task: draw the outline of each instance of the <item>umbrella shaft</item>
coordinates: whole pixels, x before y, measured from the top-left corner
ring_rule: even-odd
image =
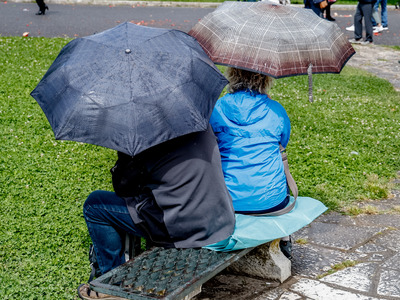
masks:
[[[313,89],[312,72],[312,64],[310,64],[307,71],[308,72],[308,76],[309,92],[309,102],[312,103],[313,101]]]

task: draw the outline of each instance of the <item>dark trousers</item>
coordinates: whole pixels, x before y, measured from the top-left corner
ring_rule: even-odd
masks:
[[[366,39],[364,40],[371,42],[373,41],[373,36],[372,15],[373,3],[361,3],[359,2],[357,6],[356,12],[354,17],[355,35],[355,39],[358,40],[362,38],[362,20],[364,17],[364,21],[366,33]]]
[[[331,7],[332,3],[328,3],[327,7],[326,8],[321,10],[321,11],[323,15],[325,11],[326,13],[326,19],[330,19],[332,18],[331,13]]]
[[[46,4],[45,6],[44,0],[36,0],[37,5],[39,6],[39,10],[43,12],[45,11]]]

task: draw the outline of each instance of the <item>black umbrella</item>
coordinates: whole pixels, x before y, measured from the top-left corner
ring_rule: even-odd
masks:
[[[89,37],[75,39],[65,46],[40,82],[31,94],[40,105],[52,127],[56,139],[70,140],[99,145],[123,152],[132,156],[162,142],[193,132],[206,130],[213,107],[227,81],[194,38],[181,31],[140,26],[130,23],[125,23]]]

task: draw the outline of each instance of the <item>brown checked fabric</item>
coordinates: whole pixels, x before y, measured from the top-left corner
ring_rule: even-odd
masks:
[[[222,4],[214,11],[203,18],[190,30],[189,34],[196,38],[214,63],[235,67],[269,75],[275,78],[307,74],[308,67],[312,63],[312,73],[339,73],[347,61],[355,52],[348,40],[335,23],[322,19],[310,10],[286,5],[279,5],[268,2],[249,2],[229,1]]]

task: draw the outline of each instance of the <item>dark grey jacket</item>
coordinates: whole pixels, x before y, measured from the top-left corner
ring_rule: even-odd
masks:
[[[134,222],[155,244],[166,247],[187,248],[200,247],[220,241],[230,236],[234,229],[235,219],[231,198],[225,184],[221,166],[220,155],[215,137],[210,127],[208,131],[190,134],[174,139],[151,148],[132,158],[120,152],[116,166],[112,169],[114,189],[117,194],[126,199],[129,211]]]

